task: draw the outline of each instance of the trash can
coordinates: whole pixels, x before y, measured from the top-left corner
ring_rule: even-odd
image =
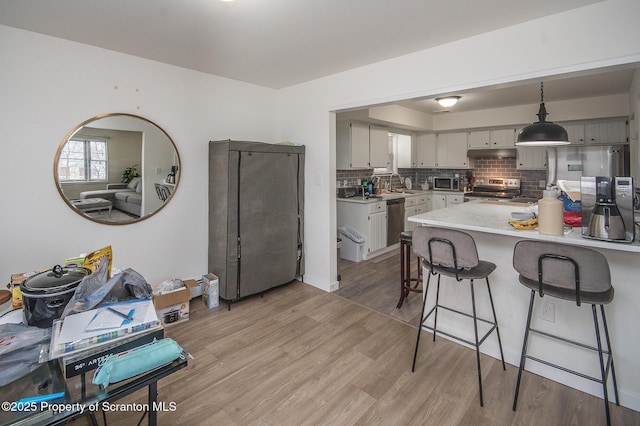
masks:
[[[363,254],[365,238],[357,231],[349,226],[345,226],[338,229],[340,235],[342,239],[341,248],[341,258],[343,258],[355,262],[361,262],[363,259]]]
[[[341,249],[341,245],[342,239],[338,237],[337,240],[337,281],[341,281],[341,257],[340,253]]]

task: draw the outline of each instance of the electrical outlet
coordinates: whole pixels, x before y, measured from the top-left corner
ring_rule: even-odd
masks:
[[[551,322],[555,322],[555,313],[554,304],[550,302],[543,302],[543,304],[541,314],[541,319]]]
[[[539,180],[539,188],[544,188],[546,187],[546,183],[545,180]]]

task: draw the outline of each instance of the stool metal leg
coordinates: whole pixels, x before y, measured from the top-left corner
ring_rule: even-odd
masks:
[[[438,311],[439,301],[440,279],[441,275],[439,274],[438,274],[437,286],[436,295],[434,318],[433,339],[434,343],[435,342],[437,331],[437,321]],[[426,293],[425,291],[425,295],[426,297]]]
[[[521,380],[522,373],[524,368],[526,351],[531,321],[532,315],[533,306],[535,298],[535,291],[531,291],[530,301],[527,319],[523,344],[520,361],[520,364],[517,381],[512,409],[516,411],[518,397]]]
[[[506,367],[504,359],[503,350],[502,348],[500,335],[497,318],[495,311],[492,295],[490,288],[489,281],[488,277],[486,277],[486,281],[490,302],[491,307],[497,335],[503,368],[504,371],[506,371]]]
[[[611,370],[613,382],[615,401],[616,405],[620,406],[619,401],[617,386],[617,382],[615,372],[614,362],[612,349],[609,336],[607,323],[605,314],[604,305],[600,305],[603,324],[607,346],[609,353],[609,357],[611,365]]]
[[[412,372],[415,372],[415,367],[417,356],[420,338],[421,333],[424,320],[424,313],[426,305],[427,298],[430,279],[432,274],[429,271],[428,275],[427,280],[425,284],[425,289],[423,297],[423,301],[419,324],[417,334],[416,345],[414,353],[412,368]],[[434,334],[435,336],[435,331]]]
[[[478,331],[476,309],[475,304],[474,283],[474,279],[470,279],[470,284],[472,307],[474,328],[475,344],[477,364],[479,390],[480,406],[483,407],[482,377],[481,372],[481,367],[479,347]]]
[[[594,322],[598,355],[600,366],[602,380],[603,390],[603,397],[605,406],[605,410],[607,426],[611,424],[610,419],[610,415],[608,395],[607,382],[607,373],[605,369],[604,358],[602,347],[600,332],[598,323],[596,307],[592,303],[592,310]]]

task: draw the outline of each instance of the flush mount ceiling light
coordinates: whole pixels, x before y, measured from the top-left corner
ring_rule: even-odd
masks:
[[[437,98],[436,99],[436,100],[442,107],[447,108],[454,106],[458,101],[461,97],[459,96],[447,96],[449,97]]]
[[[543,98],[543,84],[541,81],[541,101],[538,114],[539,121],[531,124],[522,129],[518,135],[516,145],[521,146],[544,146],[565,145],[569,144],[567,131],[561,126],[552,122],[547,122],[546,117],[548,114],[546,110]]]

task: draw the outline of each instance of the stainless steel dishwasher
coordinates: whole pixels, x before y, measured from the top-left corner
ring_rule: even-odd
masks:
[[[387,246],[389,246],[399,242],[399,235],[404,229],[404,210],[405,198],[398,198],[387,200]]]

